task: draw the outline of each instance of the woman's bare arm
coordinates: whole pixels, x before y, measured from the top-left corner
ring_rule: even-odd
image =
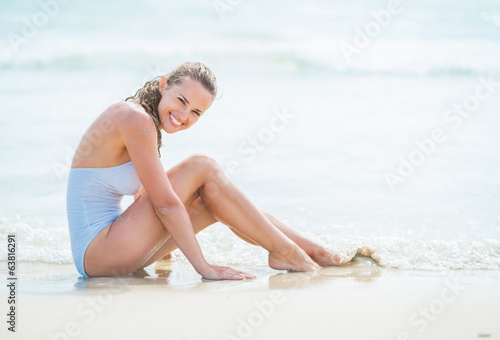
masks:
[[[162,164],[158,156],[157,147],[157,133],[152,120],[145,112],[141,112],[140,109],[132,110],[128,107],[123,111],[124,116],[120,128],[122,139],[145,191],[146,191],[158,217],[180,249],[193,266],[197,272],[205,278],[214,279],[243,279],[241,272],[225,267],[210,266],[203,255],[195,234],[187,211],[183,203],[173,190]]]

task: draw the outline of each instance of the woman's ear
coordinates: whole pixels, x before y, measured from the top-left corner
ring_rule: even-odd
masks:
[[[159,86],[159,91],[162,92],[167,86],[167,77],[165,76],[163,76],[160,81]]]

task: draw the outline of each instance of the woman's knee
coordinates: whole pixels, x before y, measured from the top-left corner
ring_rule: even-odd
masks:
[[[207,171],[220,169],[219,165],[215,159],[205,154],[199,153],[197,153],[190,156],[186,159],[186,162],[191,165],[196,167],[197,169]]]
[[[203,178],[203,183],[202,188],[205,199],[217,197],[225,188],[229,181],[229,178],[222,168],[215,159],[204,154],[193,154],[185,161],[195,168]]]
[[[191,166],[204,177],[206,182],[214,182],[225,183],[227,180],[225,172],[215,159],[207,155],[199,153],[200,154],[194,154],[186,159],[187,164]]]

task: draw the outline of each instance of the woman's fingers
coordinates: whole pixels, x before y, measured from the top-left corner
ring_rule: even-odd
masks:
[[[250,279],[254,279],[257,277],[251,274],[236,270],[229,267],[215,266],[210,266],[210,271],[202,275],[204,279],[215,280],[237,280]]]
[[[229,267],[225,267],[227,268],[226,270],[230,271],[234,276],[239,278],[242,279],[255,279],[256,277],[256,276],[245,272],[233,269]]]
[[[248,279],[255,279],[256,277],[255,275],[243,272],[239,272],[239,275],[243,276],[243,278]]]

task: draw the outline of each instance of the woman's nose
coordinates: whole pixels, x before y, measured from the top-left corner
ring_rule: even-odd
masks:
[[[188,115],[188,108],[181,108],[183,109],[179,110],[179,118],[184,121],[185,120],[187,119]]]

